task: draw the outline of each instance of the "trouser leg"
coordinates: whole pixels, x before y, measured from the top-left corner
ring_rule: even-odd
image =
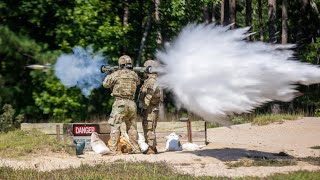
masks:
[[[109,147],[112,152],[116,152],[117,150],[117,145],[119,141],[120,135],[120,129],[119,127],[111,126],[111,130],[110,137],[111,142],[109,146]]]
[[[120,100],[116,100],[113,105],[112,107],[112,111],[109,118],[108,123],[111,127],[110,138],[110,142],[109,147],[111,151],[115,152],[117,149],[117,145],[119,141],[120,137],[120,127],[122,122],[123,122],[125,111],[125,105],[124,101]]]
[[[140,152],[140,148],[138,142],[138,134],[136,126],[137,126],[136,120],[137,118],[137,110],[136,103],[133,101],[128,101],[127,103],[128,111],[126,123],[126,128],[134,153],[136,153]]]
[[[132,122],[127,122],[129,123],[126,123],[128,135],[130,140],[130,142],[133,147],[132,147],[135,153],[136,153],[140,152],[140,148],[138,142],[138,133],[135,126]]]
[[[156,135],[155,131],[157,122],[158,114],[158,109],[156,108],[148,108],[146,112],[146,118],[143,119],[143,127],[145,139],[147,144],[151,147],[156,147],[157,144],[156,139]]]

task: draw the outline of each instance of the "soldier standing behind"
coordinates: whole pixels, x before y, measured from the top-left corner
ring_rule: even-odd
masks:
[[[144,82],[140,90],[139,97],[139,107],[143,110],[142,114],[143,118],[142,124],[144,132],[144,134],[146,142],[149,146],[148,150],[143,153],[146,154],[155,154],[157,153],[156,142],[156,136],[155,131],[159,114],[159,106],[162,101],[163,101],[163,93],[161,88],[160,87],[156,85],[156,81],[157,75],[156,73],[150,72],[148,67],[152,68],[157,67],[158,63],[156,61],[152,60],[147,60],[144,64],[145,67],[147,67],[147,75],[148,77]]]
[[[106,77],[103,82],[103,86],[106,88],[111,88],[112,92],[111,96],[115,96],[115,100],[112,107],[112,111],[109,118],[108,123],[111,127],[111,131],[110,135],[111,141],[111,145],[110,149],[112,153],[116,154],[117,146],[120,136],[120,127],[122,122],[125,122],[126,126],[126,130],[130,139],[130,142],[133,147],[133,152],[136,153],[141,152],[138,143],[138,134],[136,129],[137,109],[135,101],[134,103],[134,98],[137,87],[140,83],[139,77],[132,69],[132,61],[130,57],[126,55],[124,55],[119,58],[118,62],[119,66],[119,70],[113,72]]]

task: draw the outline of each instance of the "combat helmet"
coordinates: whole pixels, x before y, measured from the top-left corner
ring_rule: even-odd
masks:
[[[118,61],[119,67],[121,65],[132,64],[132,62],[131,58],[127,55],[124,55],[120,57]]]
[[[145,60],[144,67],[146,67],[146,70],[145,71],[149,74],[154,74],[155,72],[154,70],[157,66],[158,68],[159,63],[157,61],[153,60],[147,60],[146,62]]]
[[[158,66],[158,62],[154,60],[147,60],[146,62],[145,60],[144,67],[150,67],[148,66],[153,67],[157,67]]]

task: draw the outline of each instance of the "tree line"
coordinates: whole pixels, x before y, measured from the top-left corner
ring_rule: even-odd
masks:
[[[125,0],[121,1],[109,0],[76,0],[68,1],[46,0],[2,0],[0,6],[0,107],[9,104],[15,109],[15,116],[23,115],[26,122],[37,122],[44,121],[67,122],[81,121],[104,118],[110,113],[113,100],[108,90],[101,88],[94,90],[89,98],[85,98],[77,88],[65,88],[55,76],[53,72],[32,71],[24,67],[29,64],[53,64],[61,53],[71,53],[73,47],[93,45],[95,50],[103,53],[108,59],[110,63],[115,63],[121,54],[127,54],[133,58],[137,66],[141,65],[146,59],[153,58],[156,50],[175,37],[184,26],[191,22],[200,23],[214,23],[224,25],[232,24],[231,28],[251,26],[251,31],[257,33],[250,37],[247,41],[262,41],[272,43],[297,43],[296,54],[299,60],[319,65],[320,53],[320,16],[319,12],[320,0],[299,0],[295,1],[281,0],[199,0],[195,1],[187,0],[173,0],[169,1],[159,0]],[[290,113],[302,112],[308,115],[320,115],[320,91],[319,85],[299,87],[304,95],[289,103],[281,103],[283,110]],[[165,105],[167,112],[175,114],[177,110],[173,105],[171,95],[167,94]],[[260,112],[269,112],[270,104],[256,110]],[[4,113],[5,108],[0,111],[0,115]]]

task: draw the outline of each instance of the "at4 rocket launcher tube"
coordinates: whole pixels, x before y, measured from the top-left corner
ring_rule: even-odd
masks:
[[[119,70],[119,66],[112,66],[106,65],[102,65],[100,69],[101,71],[101,73],[106,73],[110,71],[114,71]],[[139,72],[153,73],[152,68],[151,66],[147,67],[135,67],[131,68],[134,70],[132,71]]]

